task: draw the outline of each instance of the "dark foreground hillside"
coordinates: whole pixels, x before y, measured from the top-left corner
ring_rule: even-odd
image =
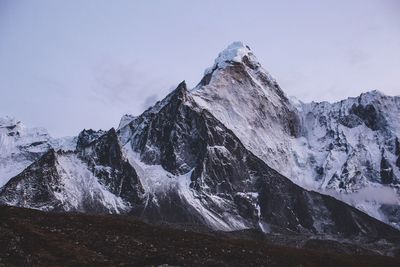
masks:
[[[229,235],[206,234],[149,225],[130,217],[112,216],[97,216],[78,214],[66,214],[46,213],[38,211],[12,207],[0,207],[0,266],[152,266],[167,265],[180,266],[329,266],[400,266],[400,259],[373,255],[358,255],[334,254],[321,251],[291,248],[272,245],[268,245],[263,241],[237,239],[229,238]]]

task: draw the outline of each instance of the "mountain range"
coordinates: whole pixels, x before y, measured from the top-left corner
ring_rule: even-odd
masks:
[[[400,246],[400,196],[399,190],[400,172],[400,96],[385,96],[378,91],[372,91],[334,103],[324,102],[304,103],[293,98],[288,98],[277,82],[260,64],[250,48],[240,42],[235,42],[222,51],[196,87],[189,89],[183,81],[170,94],[138,116],[124,115],[117,128],[105,131],[84,130],[75,137],[54,139],[43,129],[25,127],[21,122],[7,117],[0,120],[0,204],[57,212],[80,212],[92,214],[123,214],[137,217],[147,222],[202,227],[215,231],[236,231],[254,229],[266,234],[311,236],[323,239],[350,240],[365,248],[376,250],[389,255]]]

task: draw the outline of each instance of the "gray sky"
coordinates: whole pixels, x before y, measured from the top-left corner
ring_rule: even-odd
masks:
[[[147,107],[167,94],[174,86],[184,79],[192,88],[200,79],[205,69],[211,65],[219,52],[232,42],[239,40],[249,45],[261,63],[277,80],[286,93],[305,101],[318,100],[337,100],[369,90],[377,89],[389,95],[400,95],[400,0],[346,0],[324,1],[317,0],[289,1],[214,1],[90,1],[56,0],[40,1],[0,0],[0,116],[11,115],[21,120],[29,126],[44,126],[55,136],[74,135],[84,128],[105,129],[118,125],[119,119],[124,113],[139,114]]]

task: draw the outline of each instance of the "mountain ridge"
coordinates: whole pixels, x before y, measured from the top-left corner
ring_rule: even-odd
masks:
[[[276,170],[288,177],[301,186],[326,194],[335,195],[345,193],[348,203],[379,219],[399,227],[395,216],[387,214],[384,207],[389,204],[392,213],[399,214],[400,196],[398,188],[400,173],[398,153],[396,147],[400,133],[400,97],[387,96],[376,90],[333,103],[325,102],[315,102],[307,103],[290,101],[273,78],[264,70],[254,56],[248,61],[245,54],[240,61],[225,61],[222,68],[217,69],[207,84],[200,83],[192,92],[197,102],[210,112],[237,135],[246,147]],[[355,200],[357,194],[365,188],[369,190],[384,191],[390,195],[396,194],[396,203],[379,203],[373,199],[362,201]],[[249,48],[241,46],[246,52],[252,54]],[[250,66],[246,63],[250,61]]]

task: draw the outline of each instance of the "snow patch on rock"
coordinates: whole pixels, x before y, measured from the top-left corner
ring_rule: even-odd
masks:
[[[82,210],[82,203],[89,203],[100,202],[101,205],[113,213],[119,213],[124,210],[127,210],[129,207],[122,199],[109,192],[105,186],[99,183],[99,181],[88,168],[89,167],[74,154],[66,154],[57,156],[58,165],[56,166],[61,178],[61,190],[54,193],[56,198],[60,201],[66,210]]]
[[[149,205],[150,200],[157,204],[157,197],[161,195],[166,195],[170,191],[177,191],[181,197],[205,219],[207,223],[212,229],[226,231],[240,230],[248,228],[242,218],[229,213],[225,214],[218,214],[207,208],[210,203],[204,203],[204,199],[198,195],[198,193],[190,187],[191,181],[190,177],[191,177],[193,170],[181,175],[175,175],[167,171],[160,165],[151,165],[143,163],[140,158],[140,154],[132,150],[130,142],[124,146],[124,153],[129,162],[135,169],[145,190],[146,200],[145,206]],[[218,206],[230,205],[226,200],[214,195],[209,194],[205,197]]]

